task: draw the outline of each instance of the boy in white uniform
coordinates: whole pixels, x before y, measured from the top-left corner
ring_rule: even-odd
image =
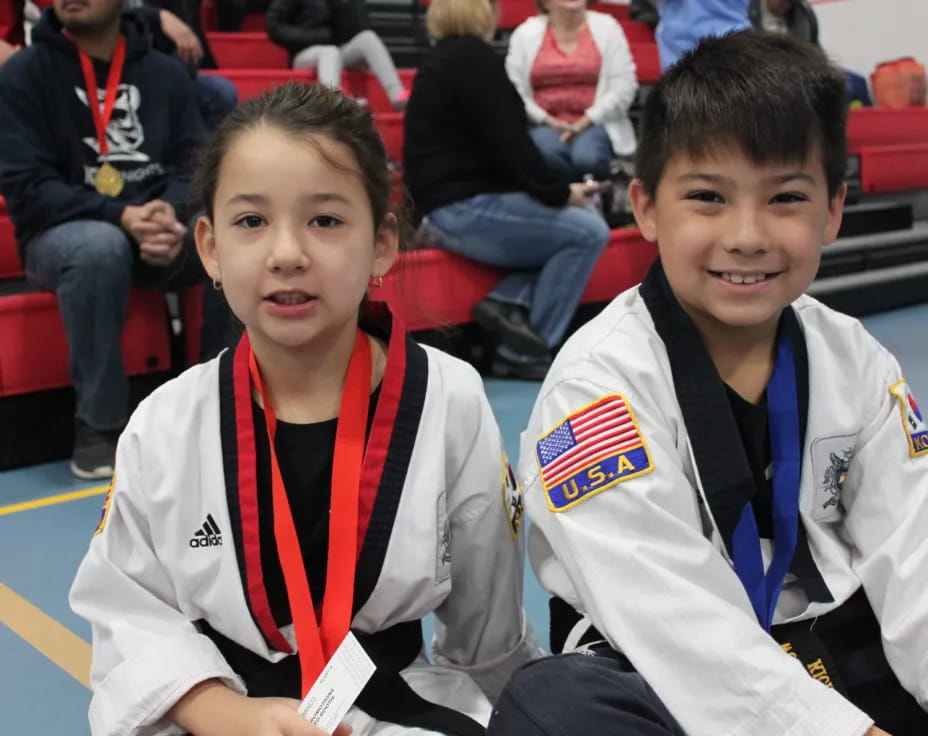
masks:
[[[532,529],[528,547],[535,572],[552,595],[552,652],[571,652],[526,665],[505,689],[489,726],[488,734],[655,734],[789,736],[911,736],[928,733],[928,428],[894,357],[856,322],[803,295],[818,270],[821,246],[837,238],[845,193],[846,109],[843,78],[815,47],[749,30],[705,41],[665,76],[647,100],[631,197],[642,234],[659,244],[660,258],[642,284],[621,295],[565,345],[545,381],[524,435],[519,472]]]

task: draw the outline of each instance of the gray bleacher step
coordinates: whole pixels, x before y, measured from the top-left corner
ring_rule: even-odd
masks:
[[[855,316],[859,316],[903,307],[928,301],[928,261],[919,262],[819,279],[808,288],[808,293],[836,310]]]
[[[842,238],[825,248],[822,253],[822,260],[818,275],[819,279],[839,276],[853,273],[928,261],[928,222],[916,222],[911,229],[878,233]]]

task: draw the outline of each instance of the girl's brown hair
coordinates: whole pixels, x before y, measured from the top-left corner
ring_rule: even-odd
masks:
[[[390,179],[384,145],[374,126],[371,112],[340,92],[322,85],[288,82],[240,105],[223,121],[207,143],[201,155],[193,186],[194,193],[209,219],[213,220],[215,196],[224,155],[239,136],[262,125],[271,125],[295,137],[316,145],[312,136],[322,134],[349,147],[357,160],[360,176],[370,202],[375,229],[383,225],[390,210]]]

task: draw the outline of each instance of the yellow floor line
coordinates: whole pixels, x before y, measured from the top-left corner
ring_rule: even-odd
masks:
[[[91,658],[91,648],[88,643],[31,603],[0,582],[0,623],[4,624],[77,681],[89,689],[89,674]]]
[[[3,507],[0,507],[0,516],[47,506],[54,505],[89,497],[104,494],[108,489],[109,485],[105,485],[33,500],[19,503]]]

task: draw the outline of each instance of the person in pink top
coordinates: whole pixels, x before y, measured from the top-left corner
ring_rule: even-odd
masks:
[[[536,144],[548,160],[576,181],[590,175],[597,181],[609,178],[612,159],[616,156],[630,156],[635,151],[635,134],[627,114],[637,91],[636,69],[622,28],[613,17],[587,9],[586,0],[537,0],[541,14],[527,19],[512,34],[506,64],[508,74],[524,101],[529,119],[535,126],[531,133]]]

